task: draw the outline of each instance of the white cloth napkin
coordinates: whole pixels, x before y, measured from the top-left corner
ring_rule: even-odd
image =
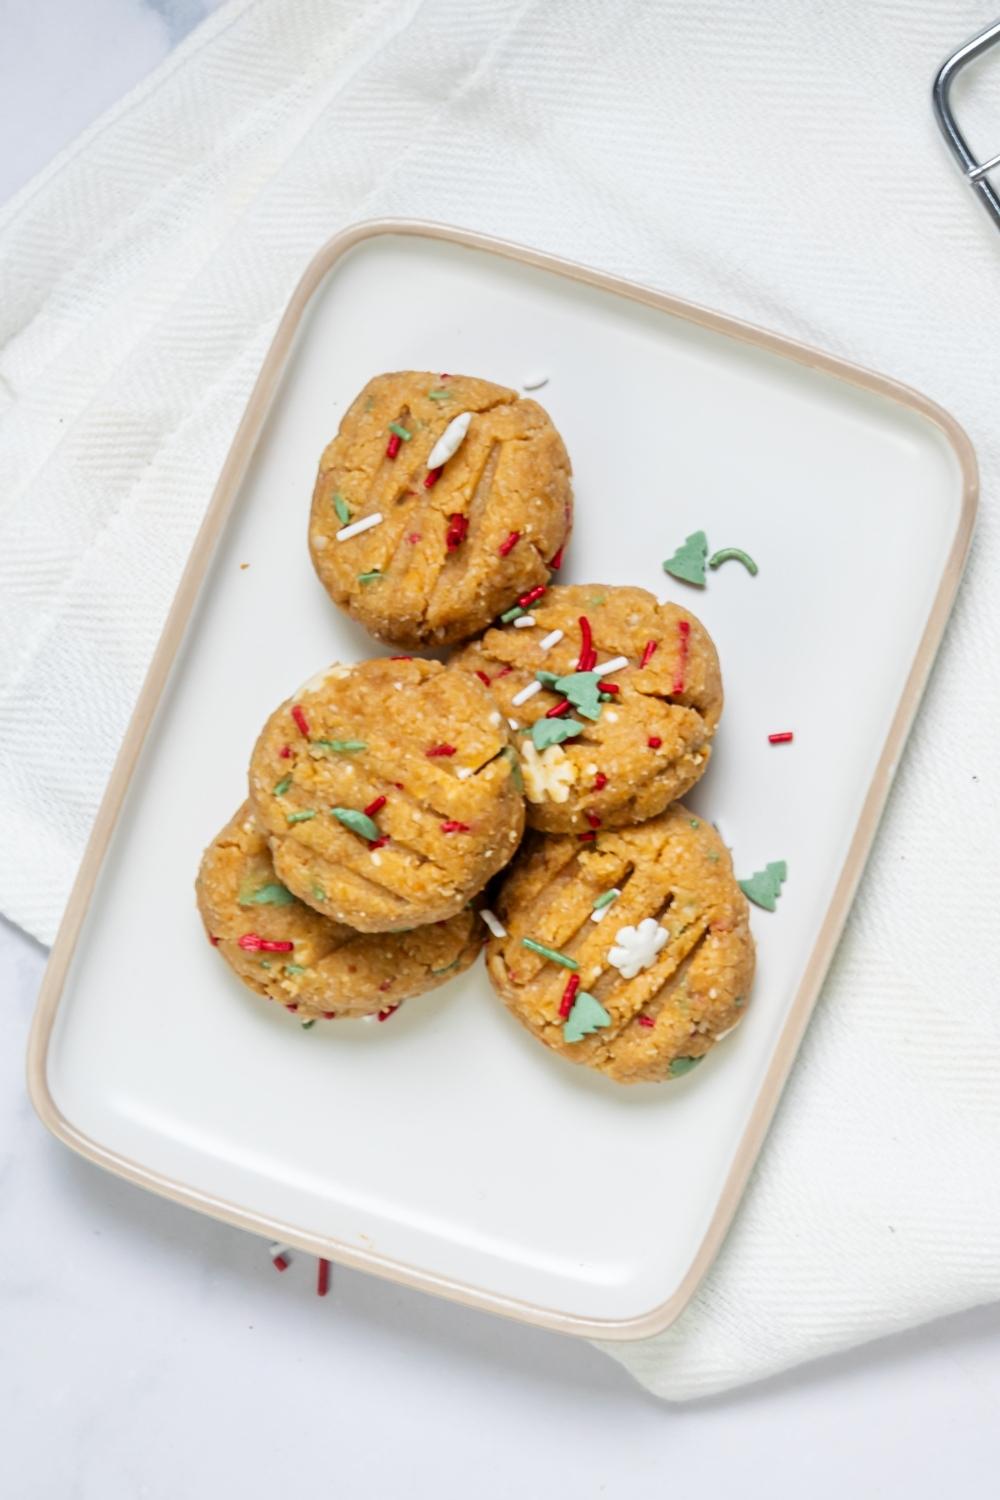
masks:
[[[968,576],[846,936],[775,1125],[726,1247],[687,1314],[659,1339],[607,1348],[662,1397],[699,1396],[1000,1294],[1000,1019],[992,944],[999,898],[997,777],[1000,541],[992,504],[999,468],[1000,238],[958,177],[932,126],[928,87],[937,62],[984,19],[972,0],[715,3],[578,0],[379,0],[231,0],[155,74],[14,200],[0,218],[0,837],[0,907],[39,938],[51,940],[95,809],[183,562],[277,318],[307,259],[333,231],[353,220],[397,214],[465,224],[585,261],[785,331],[912,382],[952,409],[969,430],[981,457],[986,502]],[[1000,83],[1000,56],[958,92],[982,157],[1000,148],[1000,106],[979,120],[986,70]]]

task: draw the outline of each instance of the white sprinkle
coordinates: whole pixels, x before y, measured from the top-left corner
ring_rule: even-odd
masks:
[[[716,1043],[718,1043],[738,1028],[739,1022],[736,1023],[721,1033],[717,1034],[714,1039]]]
[[[368,1023],[373,1023],[377,1021],[377,1013],[372,1013],[360,1017],[361,1020]]]
[[[608,722],[613,723],[618,722],[618,714],[611,710],[606,710],[604,716],[604,717]]]
[[[586,774],[596,775],[599,769],[596,763],[589,763],[584,769]]]
[[[709,999],[713,1000],[718,997],[718,991],[715,987],[709,990]]]
[[[546,651],[558,643],[564,637],[564,632],[560,629],[554,629],[541,640],[538,644],[541,650]]]
[[[536,680],[531,682],[514,695],[511,701],[512,706],[521,706],[542,690],[542,684]]]
[[[591,912],[590,916],[590,920],[595,923],[600,923],[604,918],[610,908],[608,905],[597,910]]]
[[[466,780],[472,776],[473,772],[472,768],[466,767],[459,767],[456,772],[457,779]]]
[[[517,731],[520,727],[519,722],[512,718],[508,718],[508,725],[512,730]]]
[[[526,614],[515,619],[513,623],[515,627],[521,629],[534,627],[536,623],[534,615]]]
[[[465,411],[453,418],[433,447],[427,461],[427,470],[432,470],[445,464],[454,454],[465,439],[473,414]]]
[[[380,866],[382,862],[382,858],[379,851],[372,851],[370,856],[372,864],[376,866]]]
[[[522,379],[522,389],[529,390],[539,389],[548,383],[550,377],[545,373],[536,371],[526,376]]]
[[[269,1246],[269,1253],[272,1259],[280,1257],[287,1257],[290,1253],[290,1246],[275,1242]]]
[[[375,512],[340,529],[335,535],[336,541],[343,542],[381,523],[383,519],[381,512]]]
[[[502,715],[496,710],[492,710],[489,715],[489,720],[490,724],[496,727],[499,727],[502,721]]]
[[[610,673],[619,671],[629,666],[629,661],[627,657],[623,656],[617,656],[605,662],[598,664],[594,669],[599,675],[603,677]]]
[[[507,936],[507,931],[497,917],[493,911],[487,908],[483,908],[479,913],[481,918],[493,936],[497,938],[503,938]]]

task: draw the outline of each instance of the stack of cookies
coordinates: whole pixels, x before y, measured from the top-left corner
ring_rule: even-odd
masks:
[[[329,666],[275,709],[261,731],[250,761],[248,799],[206,850],[197,880],[198,903],[211,940],[245,985],[296,1012],[300,1021],[390,1015],[403,1001],[440,985],[473,963],[485,936],[488,977],[507,1007],[548,1048],[622,1082],[661,1080],[687,1072],[739,1021],[754,971],[747,905],[717,832],[678,802],[706,770],[724,699],[717,652],[695,616],[638,588],[554,583],[572,522],[570,464],[563,442],[542,407],[510,390],[470,377],[399,373],[374,378],[353,403],[320,463],[308,533],[313,563],[331,598],[379,639],[410,650],[463,644],[446,664],[407,654]]]

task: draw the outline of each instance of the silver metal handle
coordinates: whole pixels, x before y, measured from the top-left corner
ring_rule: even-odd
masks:
[[[936,75],[932,91],[934,113],[942,133],[968,182],[1000,230],[1000,197],[988,179],[988,174],[1000,164],[1000,153],[981,163],[973,156],[955,119],[950,100],[950,91],[955,78],[962,68],[1000,40],[1000,20],[974,37],[947,58]]]

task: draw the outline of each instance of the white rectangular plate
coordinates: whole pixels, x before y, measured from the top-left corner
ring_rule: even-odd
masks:
[[[660,1330],[680,1312],[719,1245],[767,1125],[839,933],[962,568],[975,510],[975,463],[967,439],[947,415],[916,394],[819,353],[637,287],[460,232],[391,223],[354,229],[325,247],[304,277],[274,342],[195,548],[106,797],[47,975],[32,1039],[30,1078],[36,1108],[62,1140],[135,1181],[256,1231],[442,1294],[572,1332],[631,1338]],[[306,520],[317,459],[356,390],[375,372],[404,368],[463,371],[515,386],[539,367],[551,377],[539,396],[565,438],[574,465],[577,523],[560,580],[642,586],[694,608],[718,642],[728,698],[710,771],[692,800],[732,844],[738,875],[785,858],[790,874],[776,914],[754,913],[759,972],[744,1024],[691,1076],[668,1085],[624,1088],[551,1056],[514,1022],[491,992],[481,965],[380,1025],[330,1024],[303,1033],[293,1017],[248,995],[205,942],[191,887],[202,849],[243,798],[248,754],[265,715],[302,680],[333,659],[358,659],[378,649],[327,601],[306,555]],[[697,591],[664,576],[659,562],[698,527],[715,547],[742,545],[759,561],[757,578],[730,562]],[[769,731],[794,729],[793,746],[769,747]]]

